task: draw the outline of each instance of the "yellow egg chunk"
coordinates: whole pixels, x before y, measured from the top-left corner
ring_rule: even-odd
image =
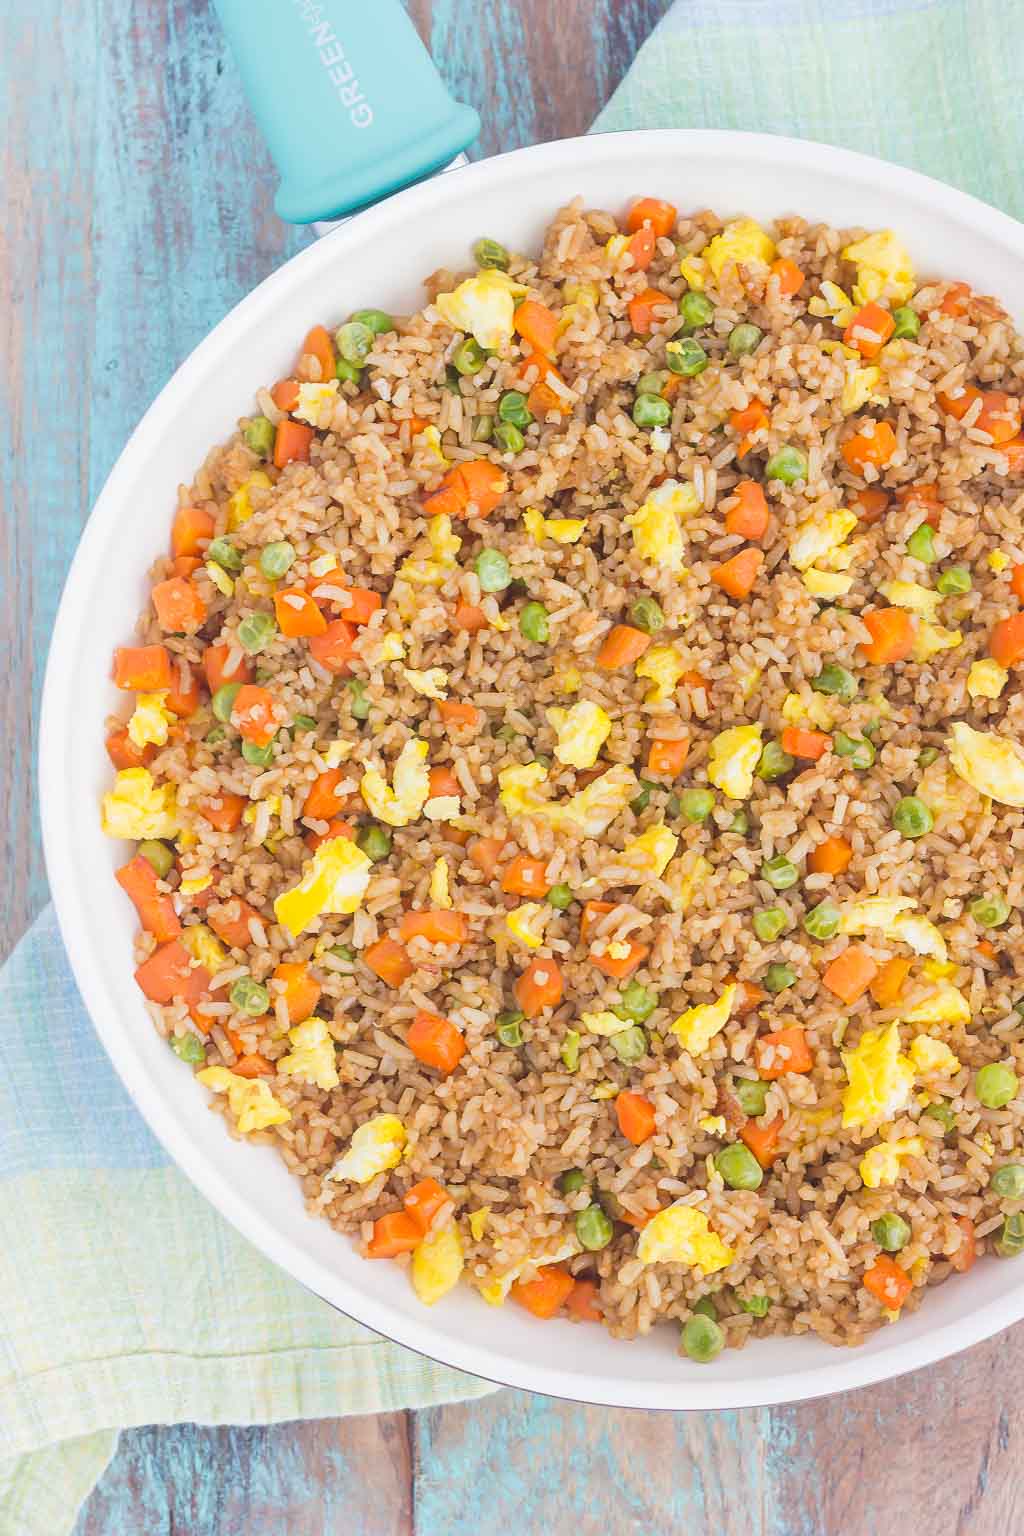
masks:
[[[479,1242],[483,1239],[491,1211],[490,1206],[484,1206],[475,1211],[468,1213],[468,1222],[471,1235],[474,1241]]]
[[[435,307],[453,328],[470,334],[484,350],[502,352],[508,347],[514,332],[515,295],[527,292],[523,285],[514,283],[505,273],[495,269],[487,269],[461,283],[452,292],[438,295],[434,301]]]
[[[987,658],[974,661],[969,670],[967,680],[967,692],[971,698],[999,699],[1009,679],[1009,672],[992,658]]]
[[[102,797],[101,825],[104,832],[113,838],[139,840],[173,838],[178,830],[178,816],[174,784],[156,785],[149,770],[142,766],[120,770],[116,775],[114,788]]]
[[[583,1012],[580,1016],[581,1027],[584,1032],[602,1037],[611,1037],[618,1034],[631,1027],[629,1023],[611,1011],[603,1010],[596,1012]]]
[[[247,1134],[290,1121],[290,1111],[275,1098],[265,1080],[243,1078],[225,1068],[213,1066],[196,1073],[198,1081],[213,1091],[227,1093],[230,1111],[241,1134]]]
[[[919,663],[923,663],[929,660],[931,656],[945,650],[955,648],[963,642],[963,636],[960,630],[952,631],[922,620],[918,625],[915,634],[912,655],[913,660]]]
[[[595,764],[601,750],[611,731],[612,721],[604,709],[591,701],[580,700],[568,709],[552,708],[547,710],[547,718],[556,731],[557,739],[553,754],[562,764],[586,770]]]
[[[847,510],[838,510],[809,518],[799,525],[789,546],[790,561],[798,570],[804,570],[822,561],[845,542],[858,523],[857,515]]]
[[[712,867],[708,860],[693,850],[688,850],[670,866],[666,874],[666,880],[672,891],[669,901],[670,909],[676,912],[685,912],[692,902],[695,892],[711,873]]]
[[[953,1076],[960,1070],[961,1063],[948,1045],[925,1034],[919,1034],[912,1040],[909,1055],[917,1070],[923,1074]]]
[[[805,587],[812,596],[830,601],[848,594],[854,583],[854,579],[845,573],[821,571],[812,566],[802,573],[802,580]]]
[[[334,1042],[324,1021],[314,1016],[289,1031],[289,1040],[295,1049],[276,1063],[277,1072],[285,1076],[290,1076],[326,1091],[338,1086],[340,1080],[337,1070]]]
[[[464,1267],[463,1245],[458,1228],[453,1222],[439,1231],[428,1233],[413,1251],[410,1271],[413,1288],[419,1300],[430,1307],[456,1287]]]
[[[181,936],[181,943],[194,960],[213,975],[229,962],[226,950],[207,925],[200,923],[184,927]]]
[[[270,489],[273,483],[263,470],[255,470],[228,500],[227,526],[229,532],[235,531],[253,515],[250,492],[253,488]]]
[[[881,369],[877,366],[873,365],[866,367],[857,367],[848,372],[841,396],[841,408],[845,414],[851,414],[869,403],[886,404],[889,398],[884,391],[879,389],[881,378]]]
[[[889,1142],[883,1142],[869,1149],[859,1164],[859,1170],[863,1185],[867,1188],[896,1185],[907,1158],[921,1155],[924,1150],[924,1141],[919,1137],[911,1137]]]
[[[856,1048],[840,1053],[849,1083],[842,1093],[843,1128],[862,1126],[875,1120],[892,1118],[909,1104],[914,1082],[914,1067],[912,1061],[902,1054],[898,1024],[895,1021],[882,1030],[866,1030]]]
[[[401,1160],[408,1141],[408,1136],[403,1122],[393,1114],[384,1113],[374,1117],[357,1128],[344,1155],[337,1160],[325,1178],[336,1181],[350,1181],[361,1185],[369,1182],[381,1173],[396,1167]]]
[[[622,883],[642,883],[646,881],[660,879],[675,853],[679,842],[679,837],[664,825],[655,825],[627,843],[621,854],[612,855],[612,863],[617,870],[625,871],[620,877]]]
[[[917,904],[911,898],[895,896],[875,896],[849,903],[842,909],[838,931],[845,934],[862,934],[877,928],[887,937],[906,944],[918,954],[945,961],[947,952],[945,942],[940,932],[931,921],[915,914],[913,910]]]
[[[528,1268],[537,1269],[559,1263],[581,1251],[579,1242],[574,1238],[568,1238],[561,1241],[550,1241],[488,1282],[476,1282],[479,1293],[488,1304],[495,1306],[503,1305],[512,1286]]]
[[[892,230],[881,230],[843,248],[842,257],[858,266],[857,282],[853,290],[853,296],[858,306],[883,297],[895,306],[906,304],[913,294],[916,280],[913,265],[907,251]]]
[[[133,744],[141,750],[148,744],[164,746],[168,739],[169,726],[178,718],[166,707],[166,692],[137,694],[135,708],[127,726],[128,735]]]
[[[401,672],[405,680],[415,693],[428,698],[441,701],[446,700],[449,680],[449,675],[443,668],[437,667],[421,670],[402,667]]]
[[[1024,750],[1016,741],[992,732],[977,731],[962,721],[952,724],[949,745],[950,762],[956,774],[974,789],[999,803],[1015,807],[1024,807]]]
[[[363,900],[369,881],[373,861],[347,837],[335,837],[321,844],[306,864],[300,883],[274,900],[275,919],[296,939],[315,918],[325,914],[350,914],[355,912]]]
[[[969,1023],[971,1018],[970,1006],[960,991],[947,980],[939,980],[934,990],[904,1016],[907,1023]]]
[[[627,515],[623,522],[632,530],[635,549],[641,558],[671,573],[680,574],[684,571],[683,556],[685,548],[680,519],[691,516],[700,509],[700,501],[693,485],[669,479],[651,491],[646,501],[635,511]]]
[[[732,799],[746,799],[752,794],[755,771],[762,752],[762,728],[760,724],[730,727],[714,737],[711,745],[707,771],[709,781]]]
[[[451,909],[453,904],[450,892],[450,869],[447,860],[442,856],[435,861],[432,871],[429,884],[429,894],[431,902],[434,906],[446,910]]]
[[[782,718],[789,724],[800,725],[808,723],[824,731],[830,731],[835,723],[835,714],[827,696],[812,691],[806,700],[796,693],[791,693],[786,696],[781,707]]]
[[[729,984],[714,1004],[696,1005],[679,1016],[671,1026],[671,1032],[677,1036],[683,1048],[696,1057],[705,1052],[713,1039],[724,1029],[730,1017],[737,991],[736,984]]]
[[[547,519],[537,508],[530,508],[523,514],[523,521],[527,531],[539,546],[547,537],[560,544],[570,545],[579,541],[587,526],[586,520],[566,518]]]
[[[298,390],[298,402],[291,414],[317,429],[326,429],[330,424],[338,400],[339,380],[335,378],[328,381],[312,383],[300,383]]]
[[[510,817],[523,814],[535,814],[538,808],[544,808],[547,802],[532,792],[548,780],[548,773],[543,764],[535,761],[525,765],[515,765],[500,771],[498,777],[500,802]]]
[[[442,566],[453,567],[457,556],[462,546],[462,539],[453,533],[451,517],[446,513],[429,518],[427,525],[427,535],[435,560]]]
[[[516,939],[528,948],[538,948],[542,944],[545,927],[552,914],[553,909],[547,904],[526,902],[508,913],[505,920],[508,932]]]
[[[734,220],[725,226],[722,232],[711,240],[703,253],[704,259],[715,277],[719,277],[728,263],[767,266],[773,261],[776,249],[774,243],[757,222],[750,218]]]
[[[659,1212],[646,1223],[640,1235],[637,1247],[637,1257],[643,1265],[661,1262],[681,1263],[701,1270],[705,1276],[726,1268],[733,1260],[735,1253],[712,1229],[707,1215],[693,1206],[676,1203]]]
[[[653,686],[645,692],[644,703],[663,702],[672,696],[680,678],[687,669],[686,663],[676,647],[669,645],[656,645],[649,648],[635,665],[635,674],[638,678],[649,679]]]
[[[426,766],[429,748],[426,742],[418,738],[412,738],[404,744],[394,765],[392,789],[377,770],[368,770],[361,779],[360,792],[368,808],[377,819],[395,827],[403,827],[418,817],[429,796],[429,773]]]

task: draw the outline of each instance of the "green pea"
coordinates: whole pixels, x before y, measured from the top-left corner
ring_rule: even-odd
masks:
[[[934,533],[929,523],[925,522],[917,526],[909,536],[907,542],[907,551],[910,556],[926,564],[933,563],[937,557],[934,539]]]
[[[292,721],[291,729],[295,732],[301,734],[307,734],[317,729],[317,722],[315,718],[305,714],[297,714]]]
[[[510,265],[511,259],[509,251],[501,244],[489,238],[484,237],[477,240],[473,247],[473,256],[478,268],[490,268],[507,271]]]
[[[667,425],[671,421],[672,411],[670,404],[659,396],[646,394],[636,396],[632,412],[632,419],[637,426],[643,428],[653,428]]]
[[[647,1054],[648,1044],[646,1033],[639,1025],[633,1025],[610,1036],[610,1044],[621,1062],[628,1064],[638,1061]]]
[[[679,300],[678,309],[687,330],[694,330],[708,325],[714,317],[714,306],[704,293],[694,290],[689,290]]]
[[[267,766],[273,761],[274,753],[274,742],[273,740],[263,745],[249,741],[243,741],[241,745],[241,753],[245,761],[251,765],[263,767]]]
[[[1006,1215],[999,1238],[994,1242],[994,1250],[998,1257],[1012,1258],[1024,1251],[1024,1213],[1016,1212]]]
[[[574,1225],[577,1237],[583,1248],[589,1251],[598,1251],[606,1247],[612,1239],[614,1230],[612,1222],[605,1213],[601,1206],[595,1203],[576,1213]]]
[[[534,418],[527,405],[527,397],[519,391],[511,390],[505,392],[500,399],[498,409],[499,420],[522,428],[531,424]]]
[[[838,932],[841,916],[839,908],[831,901],[826,898],[805,914],[803,922],[804,930],[813,938],[823,941],[831,939]]]
[[[547,610],[543,604],[533,601],[526,604],[521,611],[519,619],[519,629],[524,638],[538,644],[547,644],[550,638],[550,629]]]
[[[498,1013],[495,1022],[498,1029],[510,1027],[517,1024],[521,1024],[525,1020],[525,1015],[520,1009],[508,1009]]]
[[[630,808],[635,815],[640,815],[648,807],[652,793],[658,789],[657,785],[649,781],[640,780],[641,788],[639,793],[630,803]]]
[[[687,1356],[696,1363],[709,1363],[720,1354],[725,1344],[725,1336],[719,1324],[715,1320],[696,1313],[684,1324],[681,1337],[683,1349]]]
[[[190,1065],[195,1065],[206,1060],[205,1046],[199,1037],[190,1031],[183,1034],[171,1036],[169,1041],[171,1048],[180,1060]]]
[[[743,1312],[758,1318],[765,1317],[770,1309],[770,1299],[765,1295],[756,1295],[748,1298],[736,1297],[737,1304]]]
[[[776,855],[771,859],[764,862],[761,867],[761,877],[778,890],[785,890],[796,884],[799,878],[798,869],[783,855]]]
[[[704,788],[690,788],[683,791],[679,797],[681,814],[686,821],[695,825],[703,823],[712,813],[715,803],[715,797],[712,791]]]
[[[1013,1005],[1013,1009],[1019,1016],[1024,1017],[1024,997],[1016,1001]]]
[[[273,542],[265,546],[261,552],[259,559],[260,571],[269,580],[277,580],[284,576],[295,560],[295,549],[290,542],[282,540]]]
[[[270,1000],[268,988],[250,976],[242,976],[232,986],[229,993],[230,1003],[235,1010],[253,1017],[260,1017],[268,1011]]]
[[[451,358],[452,364],[461,376],[473,376],[482,369],[486,361],[486,356],[483,350],[472,336],[464,338],[453,351]]]
[[[373,330],[362,321],[352,320],[342,325],[335,334],[335,340],[338,352],[343,360],[358,368],[364,365],[367,357],[374,345],[375,336]]]
[[[957,565],[948,568],[940,573],[936,581],[936,590],[944,596],[955,595],[962,595],[970,591],[973,585],[971,572],[967,566]]]
[[[462,392],[461,383],[461,376],[453,364],[448,364],[445,368],[444,388],[450,393],[461,397]]]
[[[714,1158],[715,1167],[728,1187],[741,1190],[756,1190],[763,1181],[763,1170],[755,1157],[744,1143],[736,1142],[722,1148]]]
[[[838,756],[851,758],[854,767],[860,770],[866,770],[874,764],[877,754],[875,747],[869,739],[852,737],[841,731],[836,731],[833,737],[833,750]]]
[[[276,427],[267,417],[260,415],[249,421],[244,429],[243,436],[249,449],[263,459],[269,458],[273,450],[276,434]]]
[[[882,1215],[872,1222],[870,1228],[872,1237],[876,1244],[887,1253],[897,1253],[905,1247],[911,1236],[911,1229],[906,1220],[896,1213],[889,1212]]]
[[[947,1134],[954,1129],[956,1117],[954,1112],[945,1101],[937,1101],[925,1107],[923,1111],[924,1115],[937,1121],[943,1128],[944,1134]]]
[[[666,360],[671,371],[676,374],[685,377],[694,377],[705,371],[709,364],[709,358],[703,346],[692,337],[685,337],[681,340],[669,342],[666,347]]]
[[[587,1181],[584,1171],[579,1168],[570,1168],[559,1175],[556,1181],[556,1186],[559,1191],[564,1194],[576,1193],[586,1185]]]
[[[974,1090],[979,1103],[986,1108],[997,1109],[1002,1108],[1017,1096],[1019,1081],[1015,1072],[1003,1062],[988,1063],[978,1070],[974,1079]]]
[[[764,472],[766,481],[778,480],[789,486],[801,481],[806,481],[808,472],[808,459],[803,451],[791,445],[784,444],[768,459]]]
[[[767,781],[773,781],[791,771],[795,765],[795,758],[784,750],[779,742],[770,740],[764,745],[755,770],[757,777]]]
[[[669,371],[664,370],[650,372],[641,376],[637,383],[635,393],[644,394],[661,395],[670,377]]]
[[[248,653],[256,654],[265,649],[277,632],[277,625],[273,616],[264,612],[257,612],[246,616],[239,624],[237,633],[239,642]]]
[[[753,353],[761,342],[764,333],[759,327],[751,323],[743,322],[733,328],[729,335],[727,344],[729,353],[734,357],[741,357]]]
[[[692,1310],[694,1315],[698,1315],[707,1317],[715,1321],[718,1319],[718,1309],[712,1296],[703,1296],[694,1303]]]
[[[145,839],[138,844],[137,853],[147,861],[160,879],[166,878],[174,864],[174,855],[170,848],[164,842],[153,839]]]
[[[336,376],[339,380],[360,385],[362,377],[362,368],[340,356],[336,359]]]
[[[873,718],[866,723],[862,728],[864,736],[870,739],[873,743],[875,738],[878,736],[881,730],[881,724],[880,720]]]
[[[769,1091],[769,1083],[758,1079],[736,1078],[733,1082],[734,1094],[744,1114],[751,1118],[759,1118],[765,1114],[767,1096]]]
[[[990,895],[976,898],[969,903],[969,913],[979,925],[987,927],[999,927],[1009,919],[1010,908],[1000,893]]]
[[[917,313],[911,306],[900,306],[891,313],[895,324],[893,339],[916,339],[920,332],[921,322]]]
[[[663,628],[666,622],[664,613],[659,603],[652,597],[645,595],[635,600],[629,610],[629,618],[632,625],[648,634],[655,634]]]
[[[484,414],[475,418],[472,433],[472,440],[476,442],[486,442],[492,440],[494,433],[494,417],[488,414]]]
[[[525,438],[517,426],[510,422],[499,421],[494,427],[493,434],[493,440],[508,453],[520,453],[525,446]]]
[[[488,548],[482,550],[476,558],[475,567],[481,590],[485,592],[494,592],[503,591],[511,582],[511,572],[507,557],[498,550]]]
[[[206,559],[229,572],[236,573],[242,569],[242,557],[230,540],[224,537],[218,537],[209,544],[206,551]]]
[[[728,831],[737,835],[744,836],[748,834],[750,827],[750,821],[747,812],[741,809],[735,813],[729,826]]]
[[[395,321],[391,315],[379,309],[360,309],[351,315],[350,322],[363,325],[374,335],[386,334],[396,329]]]
[[[779,962],[769,965],[762,978],[764,987],[771,993],[776,994],[785,990],[794,985],[797,979],[796,971],[788,964]]]
[[[930,810],[917,796],[904,796],[896,804],[892,813],[892,823],[895,829],[907,838],[917,839],[928,833],[933,827],[934,819]]]
[[[376,822],[369,822],[359,830],[356,840],[357,845],[372,862],[378,862],[388,857],[391,851],[392,835],[389,829]]]
[[[218,725],[210,730],[206,735],[204,739],[208,744],[213,745],[220,743],[227,739],[227,734],[223,727]]]
[[[994,1193],[1003,1198],[1016,1199],[1024,1198],[1024,1165],[1018,1163],[1002,1165],[994,1171],[990,1180],[990,1186]]]
[[[356,956],[356,952],[354,948],[347,944],[339,944],[331,947],[328,953],[337,959],[345,963],[354,963]]]
[[[523,1044],[523,1035],[520,1020],[497,1024],[496,1032],[499,1040],[505,1047],[516,1048]]]
[[[816,676],[810,680],[810,685],[813,690],[826,695],[833,695],[847,702],[853,699],[858,691],[858,682],[849,670],[837,663],[827,663]]]
[[[578,1071],[581,1038],[580,1031],[569,1029],[565,1034],[560,1050],[560,1057],[566,1069],[571,1072]]]
[[[367,684],[363,679],[352,678],[346,681],[346,688],[350,695],[349,708],[354,718],[358,720],[366,720],[369,716],[371,707],[370,702],[365,696]]]
[[[752,925],[755,933],[762,942],[769,943],[778,938],[788,927],[788,918],[786,912],[780,908],[766,908],[753,914]]]
[[[563,883],[558,883],[549,890],[546,899],[549,904],[557,910],[565,910],[571,905],[574,899],[571,887]]]
[[[620,990],[620,1000],[613,1010],[621,1018],[628,1018],[638,1023],[644,1023],[658,1006],[658,994],[635,980],[631,980]]]
[[[238,683],[224,684],[214,692],[211,701],[211,706],[214,716],[223,723],[229,723],[235,700],[242,685]]]
[[[940,753],[939,749],[933,746],[925,746],[919,753],[917,757],[917,765],[923,770],[938,760]]]

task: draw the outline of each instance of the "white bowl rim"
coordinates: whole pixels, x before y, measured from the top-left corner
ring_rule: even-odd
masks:
[[[781,166],[841,174],[854,185],[866,185],[980,228],[985,237],[1024,258],[1024,226],[990,205],[921,173],[852,151],[787,136],[726,130],[640,129],[552,141],[474,162],[393,195],[296,254],[242,299],[190,354],[146,411],[115,463],[89,517],[71,565],[54,626],[44,683],[39,736],[40,815],[50,890],[74,976],[94,1026],[132,1100],[167,1153],[218,1211],[269,1259],[331,1305],[385,1337],[439,1362],[499,1384],[577,1401],[649,1409],[720,1409],[799,1401],[884,1381],[943,1359],[990,1336],[1024,1317],[1024,1286],[992,1300],[963,1317],[880,1353],[835,1349],[829,1363],[800,1367],[800,1338],[793,1340],[794,1369],[717,1382],[712,1370],[670,1388],[631,1381],[599,1371],[573,1371],[522,1362],[500,1349],[475,1346],[434,1325],[426,1308],[422,1322],[401,1316],[391,1305],[286,1245],[274,1225],[179,1133],[153,1078],[117,1051],[120,1027],[93,953],[83,935],[83,894],[71,876],[69,853],[74,827],[60,777],[66,759],[74,753],[73,711],[69,711],[75,634],[88,622],[84,594],[121,508],[121,491],[190,390],[192,375],[217,351],[246,330],[256,311],[301,274],[311,277],[336,253],[348,227],[383,240],[392,226],[432,212],[445,201],[445,184],[478,185],[531,163],[540,175],[560,171],[570,179],[579,157],[642,161],[649,146],[678,149],[681,156],[743,153],[753,167]]]

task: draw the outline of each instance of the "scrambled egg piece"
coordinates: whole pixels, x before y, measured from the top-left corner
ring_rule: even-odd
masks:
[[[227,523],[229,531],[235,531],[253,515],[250,493],[253,487],[269,489],[272,483],[268,475],[262,470],[255,470],[228,500],[228,516]]]
[[[356,743],[343,738],[339,738],[328,744],[323,755],[328,768],[336,768],[350,757],[355,748]],[[272,797],[278,800],[278,806],[280,803],[278,797]]]
[[[907,1023],[968,1023],[972,1017],[968,1002],[957,988],[945,979],[939,979],[935,989],[905,1015]]]
[[[798,526],[789,548],[790,562],[800,570],[805,570],[820,561],[826,560],[842,545],[857,526],[858,520],[856,514],[845,509],[835,511],[811,517]]]
[[[912,1061],[900,1052],[900,1038],[898,1024],[894,1021],[884,1029],[866,1031],[855,1049],[840,1053],[849,1083],[842,1093],[843,1128],[863,1126],[876,1119],[890,1119],[905,1108],[910,1099],[914,1083],[914,1067]]]
[[[746,799],[751,795],[754,783],[754,773],[762,751],[762,728],[760,723],[729,728],[714,737],[711,744],[707,770],[709,781],[732,799]]]
[[[587,1033],[603,1037],[611,1037],[618,1034],[631,1027],[629,1023],[610,1011],[599,1011],[581,1013],[580,1022],[583,1030]]]
[[[532,791],[548,780],[548,772],[540,762],[535,761],[525,765],[514,765],[499,772],[499,800],[510,817],[525,814],[538,814],[538,806],[542,812],[549,805]]]
[[[986,557],[986,561],[992,571],[998,574],[1007,569],[1010,563],[1010,558],[1005,551],[996,549],[990,552]]]
[[[916,1069],[923,1074],[954,1076],[960,1069],[961,1063],[948,1045],[925,1034],[918,1034],[911,1043],[909,1055]]]
[[[385,663],[400,660],[406,655],[406,648],[401,636],[397,632],[389,631],[381,638],[378,659],[381,663]]]
[[[799,725],[809,722],[821,730],[830,731],[835,721],[835,714],[828,696],[812,691],[807,699],[795,693],[791,693],[786,696],[781,707],[782,718],[789,724]]]
[[[916,904],[911,898],[896,896],[874,896],[847,904],[840,918],[840,932],[846,934],[861,934],[873,928],[880,929],[885,936],[908,945],[916,953],[944,961],[948,952],[940,931],[927,919],[912,914]]]
[[[428,1233],[413,1251],[410,1270],[412,1285],[419,1300],[430,1307],[455,1287],[461,1276],[464,1266],[463,1245],[457,1225],[453,1222],[439,1231]]]
[[[651,491],[647,499],[639,508],[624,519],[626,526],[632,530],[635,550],[642,558],[673,574],[683,574],[685,570],[683,562],[684,543],[680,520],[699,511],[700,501],[692,484],[669,479]]]
[[[675,854],[679,841],[678,836],[663,825],[652,825],[645,832],[628,842],[621,854],[612,855],[612,862],[616,868],[629,872],[622,876],[622,883],[639,883],[660,878]]]
[[[462,545],[462,539],[452,531],[452,518],[446,513],[429,518],[427,528],[427,536],[435,559],[438,563],[447,567],[452,567]]]
[[[553,1242],[549,1248],[543,1248],[524,1258],[491,1282],[478,1285],[479,1293],[488,1304],[495,1306],[503,1305],[512,1286],[527,1268],[541,1268],[556,1264],[580,1252],[580,1244],[573,1238],[567,1238],[559,1243]]]
[[[437,667],[421,670],[402,667],[400,671],[412,690],[420,695],[435,700],[446,700],[447,690],[449,675],[444,669]]]
[[[892,580],[881,584],[880,591],[892,605],[909,610],[929,622],[936,622],[943,595],[918,583]]]
[[[738,669],[735,662],[731,663],[740,687],[741,696],[745,700],[751,697],[755,691],[762,675],[762,668],[756,667]]]
[[[378,1175],[397,1166],[401,1160],[408,1141],[407,1131],[401,1120],[393,1114],[384,1113],[374,1117],[357,1128],[344,1155],[338,1159],[325,1177],[330,1180],[346,1180],[365,1185]]]
[[[645,1265],[660,1262],[683,1263],[700,1269],[706,1276],[728,1267],[736,1254],[711,1228],[707,1215],[693,1206],[676,1203],[659,1212],[648,1221],[641,1232],[637,1248],[637,1258]]]
[[[180,893],[184,896],[189,896],[200,893],[212,884],[212,875],[207,874],[181,879],[179,886]]]
[[[854,583],[854,578],[844,573],[822,571],[812,567],[802,573],[802,581],[807,591],[814,597],[829,600],[833,600],[848,594]]]
[[[915,635],[912,653],[913,659],[919,663],[925,663],[933,655],[947,649],[955,648],[962,643],[963,637],[961,630],[952,631],[922,620],[918,625]]]
[[[206,924],[200,924],[184,927],[180,938],[184,948],[198,964],[214,974],[227,963],[227,954],[225,949]]]
[[[999,699],[1009,679],[1009,672],[993,659],[987,658],[973,662],[969,670],[966,685],[968,693],[971,698]]]
[[[264,1079],[245,1079],[223,1067],[216,1066],[205,1069],[196,1074],[198,1080],[214,1092],[227,1092],[230,1111],[235,1119],[238,1132],[245,1134],[287,1122],[291,1118],[289,1110],[277,1101]]]
[[[727,263],[769,265],[775,257],[775,245],[767,234],[753,219],[747,218],[734,221],[726,225],[722,232],[711,240],[703,253],[703,257],[715,277],[719,277]]]
[[[895,305],[904,305],[914,292],[915,274],[909,255],[892,230],[881,230],[843,249],[842,257],[858,266],[857,281],[853,289],[854,300],[859,306],[884,297]]]
[[[536,508],[530,508],[523,514],[523,520],[526,530],[538,545],[542,544],[547,537],[560,544],[567,545],[576,543],[585,531],[587,524],[585,519],[560,518],[548,519]]]
[[[452,292],[438,295],[433,302],[441,315],[454,329],[470,333],[481,347],[490,351],[503,352],[511,341],[514,329],[515,296],[528,291],[520,284],[516,284],[498,269],[486,269],[457,286]]]
[[[698,1121],[698,1127],[710,1135],[724,1137],[728,1130],[728,1123],[724,1116],[703,1116]]]
[[[811,298],[808,303],[809,312],[818,317],[831,317],[837,325],[845,329],[852,319],[856,310],[852,300],[841,287],[833,282],[826,280],[821,283],[818,295]],[[847,355],[859,355],[852,349],[840,348]]]
[[[713,1039],[724,1029],[730,1017],[737,990],[736,984],[729,984],[714,1004],[698,1005],[684,1012],[671,1026],[671,1032],[677,1036],[683,1046],[691,1055],[698,1056],[705,1052]]]
[[[427,820],[435,822],[452,822],[460,813],[460,797],[451,795],[430,797],[423,805],[423,814]]]
[[[869,403],[886,404],[889,398],[885,391],[878,389],[882,378],[881,369],[876,365],[853,368],[847,374],[840,401],[842,411],[846,414],[851,414]]]
[[[581,700],[568,709],[554,708],[547,709],[547,718],[557,732],[554,754],[561,763],[581,769],[592,768],[611,730],[612,720],[605,710],[593,702]]]
[[[334,1042],[323,1019],[313,1016],[289,1031],[289,1039],[295,1049],[276,1063],[278,1072],[298,1079],[326,1091],[338,1086],[340,1079],[337,1071]]]
[[[472,1238],[477,1242],[481,1241],[485,1233],[491,1209],[488,1205],[468,1214],[468,1222]]]
[[[163,746],[167,742],[169,725],[175,723],[176,717],[165,705],[166,693],[137,693],[135,708],[127,726],[128,737],[139,750],[149,744]]]
[[[369,883],[372,860],[347,837],[335,837],[321,844],[305,866],[303,875],[298,885],[278,896],[274,902],[275,918],[296,939],[314,919],[324,914],[352,914],[359,908]]]
[[[325,429],[330,424],[338,397],[339,380],[335,378],[327,381],[312,383],[300,383],[298,390],[298,402],[293,411],[293,415],[315,428]]]
[[[429,773],[426,767],[428,744],[418,738],[412,738],[404,744],[394,766],[392,789],[377,770],[368,770],[361,779],[360,790],[364,801],[375,818],[395,827],[403,827],[419,816],[429,796]]]
[[[869,1149],[859,1164],[859,1170],[864,1186],[868,1188],[877,1188],[883,1185],[895,1185],[899,1178],[903,1164],[909,1157],[921,1155],[924,1149],[923,1140],[918,1136],[880,1143]]]
[[[686,664],[676,647],[669,645],[655,645],[650,647],[635,665],[635,675],[639,678],[651,679],[652,686],[645,694],[645,703],[662,702],[669,699],[686,669]]]
[[[950,761],[956,774],[978,792],[1001,804],[1024,807],[1024,752],[1017,742],[992,732],[977,732],[963,721],[952,724],[949,747]]]
[[[440,430],[434,425],[429,425],[424,429],[422,436],[429,448],[433,457],[443,466],[448,466],[451,462],[444,453],[441,444],[442,440]]]
[[[666,879],[672,890],[669,900],[670,909],[676,912],[686,912],[697,889],[711,872],[712,866],[704,856],[692,850],[688,850],[669,868]]]
[[[235,582],[221,566],[212,561],[206,561],[205,568],[208,576],[217,589],[225,596],[231,597],[235,589]]]
[[[570,662],[560,667],[554,675],[553,680],[560,692],[569,695],[578,691],[582,682],[582,675],[578,667]]]
[[[137,840],[173,838],[178,830],[178,818],[174,784],[155,785],[150,771],[142,766],[118,771],[113,789],[102,796],[102,830],[111,837]]]
[[[455,567],[455,558],[462,546],[462,539],[452,532],[452,518],[447,514],[440,514],[428,520],[426,535],[430,546],[432,558],[419,560],[405,560],[397,573],[415,585],[443,585],[448,572]],[[381,656],[382,660],[398,659],[406,653],[403,645],[397,656]]]
[[[506,926],[511,935],[530,949],[539,948],[543,940],[544,930],[551,915],[552,908],[545,904],[528,902],[520,905],[506,915]]]
[[[629,240],[627,236],[619,234],[611,237],[606,243],[605,252],[613,268],[618,268],[628,248]]]
[[[435,861],[430,878],[429,889],[430,900],[435,907],[442,909],[451,909],[453,904],[450,892],[450,872],[447,860],[442,856]]]
[[[632,770],[622,765],[614,765],[564,803],[549,802],[532,792],[537,786],[547,781],[547,769],[535,762],[527,765],[510,767],[499,772],[499,799],[510,816],[527,814],[545,818],[557,829],[575,828],[589,837],[599,837],[636,794],[638,782]]]

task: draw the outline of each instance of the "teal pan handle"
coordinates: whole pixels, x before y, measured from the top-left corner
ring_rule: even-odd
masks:
[[[476,111],[451,99],[400,0],[215,0],[216,9],[235,55],[249,100],[281,177],[274,207],[282,219],[299,224],[332,219],[373,202],[447,165],[478,135],[480,124]]]

